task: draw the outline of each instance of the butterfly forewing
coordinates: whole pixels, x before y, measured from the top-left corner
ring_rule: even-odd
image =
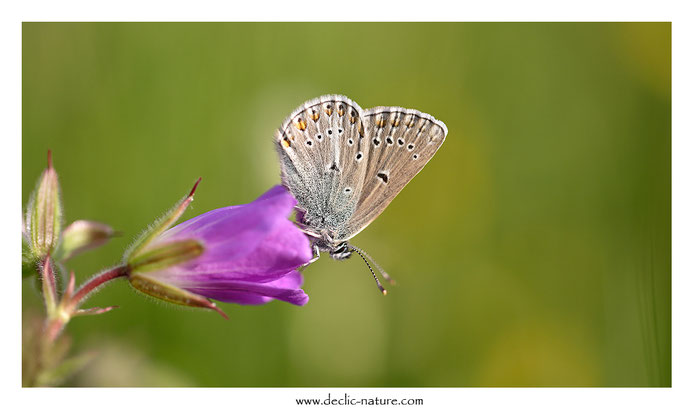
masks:
[[[351,238],[371,223],[387,206],[404,187],[426,164],[434,155],[444,142],[447,132],[445,124],[429,115],[415,110],[396,107],[375,107],[364,112],[364,119],[367,141],[371,148],[365,172],[363,185],[355,212],[349,222],[347,239]]]
[[[326,95],[305,103],[291,114],[276,133],[276,142],[281,161],[283,183],[297,199],[302,221],[308,230],[318,234],[324,229],[329,231],[333,237],[347,236],[348,223],[356,208],[365,179],[366,165],[370,147],[364,137],[363,111],[358,105],[346,97],[337,95]]]

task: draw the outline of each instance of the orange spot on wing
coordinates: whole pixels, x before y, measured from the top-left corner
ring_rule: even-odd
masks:
[[[307,126],[306,122],[302,119],[298,119],[295,125],[300,131],[304,131],[305,130]]]

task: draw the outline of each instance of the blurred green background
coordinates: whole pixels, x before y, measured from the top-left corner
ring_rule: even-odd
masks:
[[[75,351],[101,348],[101,355],[69,385],[184,386],[671,386],[671,27],[669,23],[605,24],[596,23],[546,24],[294,23],[272,24],[80,24],[27,23],[23,25],[23,87],[22,200],[25,205],[51,148],[61,180],[67,222],[84,218],[107,222],[125,235],[69,263],[81,281],[100,269],[116,264],[132,238],[188,191],[197,177],[204,177],[188,218],[218,207],[249,202],[279,181],[279,168],[271,136],[287,115],[305,100],[327,93],[343,93],[363,106],[397,105],[429,112],[448,125],[448,139],[436,156],[375,222],[352,242],[366,249],[398,282],[386,298],[379,294],[364,264],[357,257],[340,263],[325,256],[305,271],[305,289],[312,300],[302,308],[279,302],[249,307],[222,305],[231,318],[227,322],[214,313],[171,307],[136,294],[126,282],[116,282],[88,301],[86,307],[119,304],[121,308],[99,317],[77,318],[68,325]],[[41,301],[30,280],[23,283],[23,310],[42,310]]]

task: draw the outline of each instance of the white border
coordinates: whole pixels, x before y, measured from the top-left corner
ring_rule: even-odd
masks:
[[[12,18],[24,21],[438,21],[669,21],[682,16],[685,10],[681,2],[669,0],[653,1],[639,0],[625,1],[603,0],[564,1],[534,0],[517,1],[509,0],[469,1],[433,0],[392,0],[384,1],[362,0],[337,1],[319,0],[286,1],[276,0],[260,0],[237,2],[225,0],[199,0],[195,1],[173,0],[131,0],[109,1],[75,0],[52,1],[48,0],[30,0],[15,8]]]
[[[255,0],[241,4],[228,1],[160,1],[152,2],[125,0],[116,2],[78,1],[29,1],[19,5],[3,6],[2,16],[2,111],[4,129],[2,159],[4,192],[11,196],[2,203],[3,224],[1,249],[3,253],[5,289],[0,299],[6,332],[1,339],[3,403],[23,408],[120,409],[124,406],[144,407],[150,404],[171,409],[187,409],[211,406],[226,408],[297,408],[294,398],[335,396],[348,393],[354,397],[422,397],[426,404],[416,408],[444,408],[583,409],[587,407],[651,409],[656,408],[679,409],[692,405],[691,395],[694,339],[692,329],[692,250],[694,192],[692,180],[693,131],[691,116],[694,111],[691,103],[693,63],[691,50],[693,25],[685,2],[654,1],[577,1],[572,3],[551,1],[490,1],[450,6],[451,1],[381,3],[358,0],[343,2],[263,2]],[[673,21],[673,367],[673,389],[668,389],[258,389],[20,389],[21,280],[18,275],[20,246],[17,233],[21,211],[21,163],[21,21],[96,21],[277,21],[288,20],[311,21],[380,21],[384,20],[439,21]]]

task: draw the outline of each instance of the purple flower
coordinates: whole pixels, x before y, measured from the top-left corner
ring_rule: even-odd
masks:
[[[243,304],[263,304],[276,298],[296,305],[305,305],[309,298],[301,288],[303,278],[297,269],[309,261],[312,255],[308,238],[287,218],[297,202],[283,186],[275,186],[251,203],[217,209],[198,216],[165,231],[155,229],[126,258],[131,270],[130,279],[134,287],[153,296],[175,303],[217,309],[206,297],[224,302]],[[187,206],[192,193],[178,207]],[[171,218],[165,218],[163,224],[170,223]]]

